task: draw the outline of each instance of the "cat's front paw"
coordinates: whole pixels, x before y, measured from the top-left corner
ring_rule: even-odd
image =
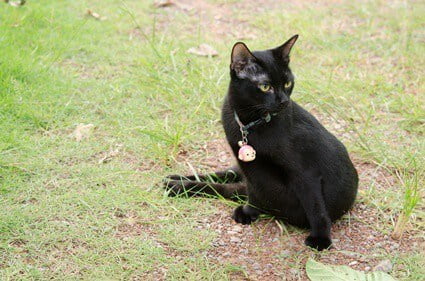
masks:
[[[318,237],[308,236],[305,242],[306,245],[319,251],[323,251],[322,250],[331,248],[332,244],[332,242],[330,238],[326,237]]]
[[[238,206],[234,211],[232,217],[237,223],[240,223],[244,225],[250,224],[258,218],[258,215],[247,214],[244,210],[244,206],[242,205],[240,206]]]

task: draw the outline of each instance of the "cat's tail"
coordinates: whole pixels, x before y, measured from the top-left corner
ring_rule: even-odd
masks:
[[[167,176],[164,180],[164,188],[169,192],[169,196],[184,196],[191,197],[195,196],[208,197],[220,197],[236,201],[241,200],[245,200],[247,196],[247,190],[246,185],[243,181],[242,173],[236,168],[233,168],[207,175],[193,175],[187,176],[175,175]]]

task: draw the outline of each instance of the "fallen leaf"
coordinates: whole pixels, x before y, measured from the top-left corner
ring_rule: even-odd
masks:
[[[154,2],[154,6],[158,8],[168,7],[174,5],[175,5],[173,1],[169,0],[159,0]]]
[[[84,139],[89,137],[91,130],[94,126],[93,124],[86,124],[80,123],[73,132],[72,135],[75,139],[75,140],[79,142]]]
[[[89,9],[87,9],[87,13],[86,13],[87,15],[92,17],[96,19],[97,20],[103,21],[106,20],[106,17],[103,17],[99,14]]]
[[[218,55],[218,53],[214,48],[207,44],[204,43],[199,46],[195,48],[196,47],[193,47],[187,50],[187,53],[194,54],[200,56],[213,57]]]
[[[16,7],[23,6],[26,2],[26,0],[14,1],[12,2],[8,0],[5,0],[5,2],[14,7]]]
[[[309,259],[306,265],[306,269],[307,275],[311,281],[344,281],[348,280],[353,281],[366,281],[370,280],[379,281],[394,281],[396,280],[386,273],[380,271],[369,273],[365,273],[361,271],[354,270],[347,266],[336,266],[326,265],[316,261]]]

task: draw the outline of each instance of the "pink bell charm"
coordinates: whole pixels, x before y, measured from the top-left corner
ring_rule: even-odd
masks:
[[[238,144],[242,147],[239,149],[238,156],[239,160],[243,161],[244,162],[249,162],[255,160],[256,156],[256,152],[253,147],[247,144]]]

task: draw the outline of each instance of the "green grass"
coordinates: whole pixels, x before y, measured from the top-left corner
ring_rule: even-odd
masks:
[[[168,199],[157,184],[165,174],[188,170],[176,159],[180,151],[196,151],[207,141],[223,136],[219,119],[221,103],[228,83],[229,50],[237,39],[231,34],[218,35],[203,24],[200,17],[177,9],[173,12],[153,8],[150,1],[41,1],[29,1],[19,9],[0,2],[0,206],[0,280],[37,279],[127,279],[145,274],[147,278],[160,268],[166,270],[168,279],[201,280],[222,280],[244,270],[235,265],[217,266],[205,254],[215,234],[207,231],[192,231],[202,216],[211,215],[216,205],[212,200]],[[288,5],[279,10],[264,9],[249,17],[249,11],[231,9],[235,20],[245,20],[246,29],[254,29],[257,38],[246,40],[247,46],[258,49],[276,46],[297,32],[301,35],[292,55],[292,67],[297,76],[294,99],[321,116],[329,118],[328,127],[339,134],[351,153],[363,161],[382,167],[396,178],[395,187],[386,189],[374,189],[373,184],[361,193],[359,200],[383,213],[379,230],[390,234],[400,213],[410,216],[410,227],[416,231],[424,230],[423,193],[425,160],[424,121],[424,71],[423,17],[425,5],[419,1],[411,2],[362,1],[351,4],[302,6]],[[406,280],[419,280],[421,275],[420,255],[416,252],[396,260],[405,269],[396,270],[395,275]],[[217,58],[201,58],[186,54],[187,49],[205,41],[221,53]],[[71,134],[79,123],[94,125],[90,137],[77,143]],[[109,162],[98,164],[105,153],[119,146],[123,147]],[[86,15],[87,7],[107,18],[99,21]],[[232,5],[237,1],[208,1]],[[177,262],[169,253],[178,253],[181,257]]]

